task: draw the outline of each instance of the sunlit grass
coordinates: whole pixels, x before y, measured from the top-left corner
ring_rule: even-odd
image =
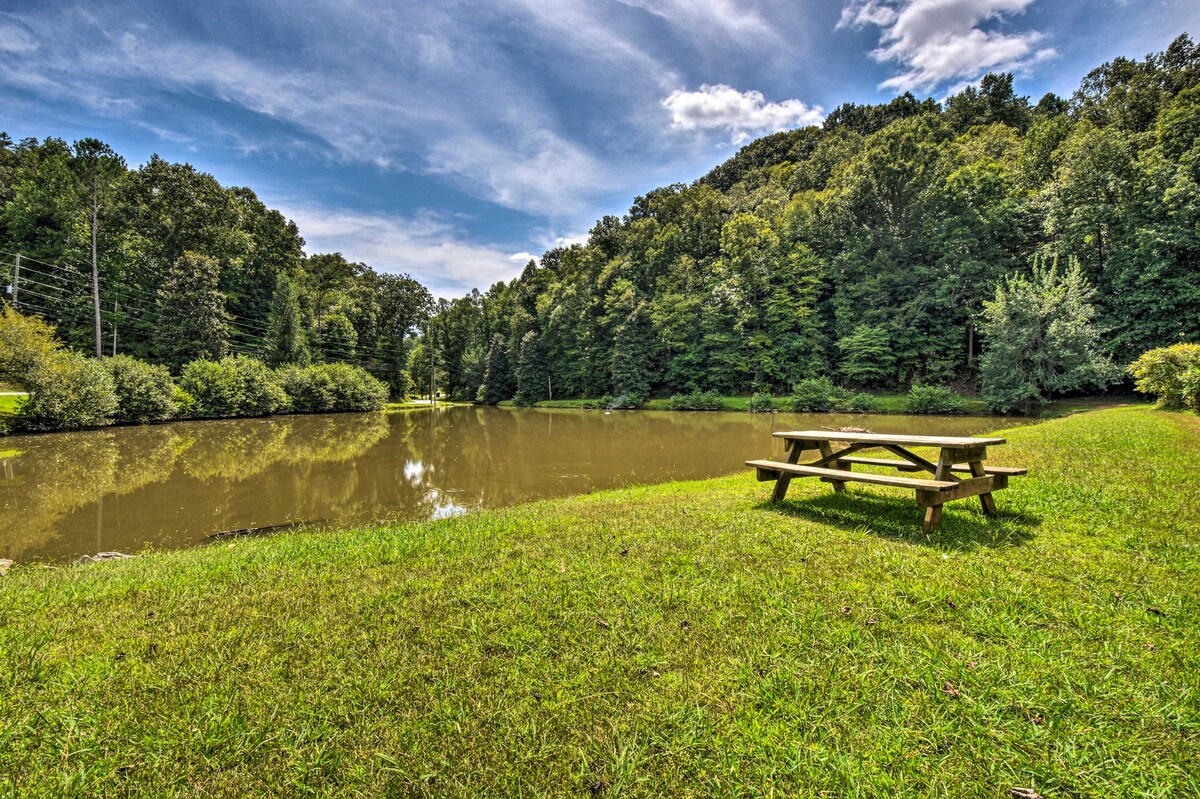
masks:
[[[874,396],[879,402],[879,413],[907,413],[906,404],[907,394],[879,394]],[[547,408],[595,408],[601,400],[595,399],[566,399],[564,400],[547,400],[536,403],[536,407]],[[725,411],[746,411],[751,397],[744,395],[723,395],[719,399]],[[647,401],[641,408],[649,410],[670,410],[671,398],[655,398]],[[967,399],[965,405],[965,413],[981,414],[986,412],[986,406],[980,399]],[[773,398],[776,410],[787,411],[790,405],[788,396],[780,396]],[[499,403],[503,405],[513,405],[511,401]]]
[[[750,472],[716,480],[613,491],[433,522],[334,534],[288,534],[87,567],[17,567],[0,587],[0,795],[273,796],[1008,796],[1012,786],[1034,787],[1044,796],[1194,796],[1200,792],[1200,419],[1134,407],[1085,414],[1009,431],[993,460],[1033,470],[997,496],[1002,516],[988,521],[972,500],[949,504],[940,532],[926,537],[910,492],[856,486],[836,497],[825,484],[796,480],[787,503],[773,507]]]

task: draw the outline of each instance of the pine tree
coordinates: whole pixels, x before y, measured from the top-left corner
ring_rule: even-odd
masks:
[[[267,345],[267,361],[274,366],[286,364],[307,364],[310,358],[305,341],[298,294],[294,285],[287,277],[280,276],[277,281],[272,303],[271,313],[268,322]]]
[[[531,330],[524,335],[520,344],[516,374],[517,389],[515,398],[518,405],[531,405],[547,396],[547,384],[548,374],[544,350],[537,333]]]
[[[172,264],[158,292],[158,324],[156,332],[158,358],[176,372],[187,362],[200,358],[216,360],[224,356],[227,350],[230,318],[225,309],[225,296],[218,290],[220,267],[215,259],[188,251]]]
[[[482,404],[493,405],[512,396],[510,371],[506,344],[503,336],[497,333],[493,337],[488,351],[483,384],[481,385],[477,399]]]

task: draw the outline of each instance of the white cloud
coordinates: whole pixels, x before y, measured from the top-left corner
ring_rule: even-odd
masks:
[[[871,53],[876,62],[899,64],[902,71],[881,83],[880,87],[900,91],[930,89],[952,80],[973,79],[989,71],[1012,71],[1025,69],[1056,54],[1053,49],[1039,46],[1044,37],[1039,31],[1005,33],[994,29],[984,30],[981,23],[1003,21],[1026,10],[1036,0],[852,0],[842,11],[838,26],[860,28],[870,25],[881,29],[879,47]]]
[[[500,245],[469,243],[463,232],[440,215],[428,212],[409,217],[352,211],[305,204],[279,203],[276,207],[298,225],[305,238],[307,253],[340,251],[347,259],[366,263],[379,272],[407,273],[422,283],[436,296],[461,296],[476,287],[484,287],[514,278],[529,260],[528,253],[513,253]]]
[[[662,101],[662,105],[671,112],[673,128],[683,130],[722,130],[728,133],[735,144],[749,140],[753,134],[818,124],[824,119],[823,111],[819,106],[811,107],[799,100],[791,99],[780,102],[767,102],[763,94],[753,90],[742,92],[724,84],[712,85],[705,84],[697,91],[675,90]]]
[[[753,41],[760,47],[767,41],[779,42],[779,31],[761,16],[757,8],[731,0],[618,0],[621,4],[641,9],[661,18],[694,36],[708,38],[716,35],[736,40]]]
[[[18,54],[28,53],[37,49],[37,43],[31,36],[22,29],[9,25],[0,25],[0,50],[11,53]]]

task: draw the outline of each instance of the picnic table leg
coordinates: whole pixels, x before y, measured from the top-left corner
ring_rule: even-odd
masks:
[[[830,443],[826,441],[820,441],[819,448],[822,458],[829,458],[834,454]],[[843,492],[845,489],[845,483],[840,481],[834,481],[832,484],[835,492]],[[850,468],[848,464],[844,464],[834,461],[834,468],[849,470]]]
[[[940,453],[934,476],[935,480],[953,480],[952,469],[954,461],[953,452],[943,448]],[[936,532],[939,528],[942,516],[942,505],[927,506],[924,519],[924,529],[926,533]]]
[[[992,494],[988,492],[979,495],[984,514],[988,516],[993,516],[997,515],[997,509]],[[977,460],[969,462],[971,473],[974,477],[981,477],[986,475],[982,461]]]
[[[936,532],[939,528],[942,515],[942,505],[933,505],[925,508],[924,525],[924,529],[926,533]]]
[[[772,502],[780,502],[785,498],[791,481],[791,475],[779,473],[771,499]],[[803,442],[792,440],[787,440],[784,445],[788,449],[786,460],[788,463],[793,464],[797,463],[804,449]]]

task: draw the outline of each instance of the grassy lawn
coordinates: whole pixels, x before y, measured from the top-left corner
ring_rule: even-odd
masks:
[[[1053,797],[1196,796],[1200,782],[1200,418],[1137,406],[1080,414],[1010,431],[994,462],[1034,468],[997,497],[1002,516],[987,521],[972,500],[948,504],[941,531],[927,538],[911,493],[858,485],[836,497],[825,484],[796,480],[787,503],[772,507],[750,472],[710,481],[626,489],[425,523],[333,534],[289,534],[85,567],[16,567],[0,584],[0,795],[263,796],[886,796],[1007,797],[1016,785]]]
[[[880,394],[874,395],[880,403],[880,413],[906,413],[907,394]],[[599,403],[599,399],[567,399],[536,402],[535,407],[546,408],[585,408],[594,407]],[[725,411],[746,411],[750,396],[727,395],[719,397]],[[641,408],[652,410],[670,410],[671,398],[655,398],[647,401]],[[969,414],[986,414],[986,407],[982,400],[968,399],[966,403],[965,412]],[[788,396],[774,397],[775,407],[779,410],[787,410],[789,403]],[[514,405],[512,401],[504,401],[499,405]]]
[[[15,414],[18,408],[20,402],[24,400],[24,396],[6,395],[0,395],[0,415],[6,415]]]
[[[405,410],[421,408],[426,409],[432,407],[450,407],[460,403],[439,400],[432,404],[426,401],[414,401],[392,402],[385,404],[384,409],[388,411],[395,410]]]

